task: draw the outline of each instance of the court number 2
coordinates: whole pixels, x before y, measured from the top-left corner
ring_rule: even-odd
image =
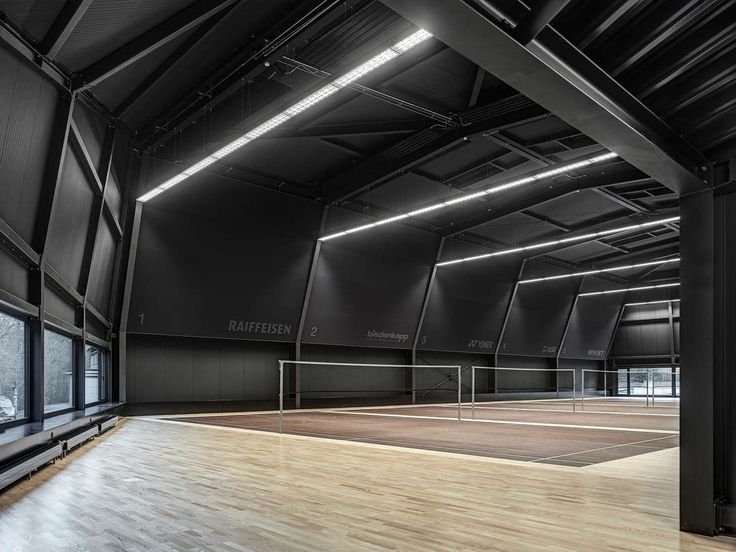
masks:
[[[317,336],[318,329],[315,325],[314,327],[312,327],[310,332],[310,336],[314,337]]]

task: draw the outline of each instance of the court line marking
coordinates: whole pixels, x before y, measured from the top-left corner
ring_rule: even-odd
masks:
[[[552,456],[531,461],[532,463],[541,462],[547,460],[557,459],[575,455],[583,454],[627,446],[634,446],[639,445],[645,443],[656,441],[664,439],[671,438],[671,435],[662,437],[628,443],[608,446],[578,452]]]
[[[449,452],[429,449],[406,447],[361,441],[349,440],[345,438],[331,438],[289,433],[282,434],[272,430],[259,430],[184,421],[153,416],[136,416],[129,419],[134,420],[140,420],[159,423],[180,425],[192,428],[249,434],[256,436],[265,436],[282,439],[307,440],[332,443],[337,445],[356,446],[368,448],[381,449],[392,452],[405,452],[417,454],[451,457],[458,460],[466,460],[511,465],[518,467],[529,467],[533,462],[529,460],[517,460],[506,458]],[[557,464],[534,464],[534,469],[545,468],[543,469],[575,471],[587,467],[591,464],[581,462],[581,466],[573,466]]]
[[[475,408],[478,409],[498,410],[519,411],[546,412],[554,412],[573,413],[572,409],[562,409],[520,408],[496,406],[489,406],[476,404]],[[679,417],[679,414],[648,413],[630,412],[616,412],[600,411],[585,410],[576,412],[583,414],[609,414],[618,415],[641,416],[672,417]],[[438,407],[447,408],[456,408],[456,405],[437,405]],[[401,408],[397,406],[389,408]],[[433,405],[423,405],[428,407]],[[467,408],[464,404],[462,408]]]
[[[547,427],[573,428],[578,429],[591,429],[607,431],[617,431],[679,435],[679,431],[673,430],[642,429],[613,427],[550,423],[540,422],[529,422],[481,419],[465,419],[464,417],[463,422],[470,422],[515,425]],[[362,416],[371,416],[437,420],[452,420],[457,421],[456,417],[427,416],[361,412],[355,412],[340,410],[327,410],[320,413],[329,414],[338,414]]]

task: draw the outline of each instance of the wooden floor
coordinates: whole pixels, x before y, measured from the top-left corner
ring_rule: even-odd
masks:
[[[149,419],[133,418],[95,441],[0,495],[0,548],[4,551],[251,551],[362,550],[440,551],[706,551],[736,550],[736,540],[699,537],[677,531],[677,447],[587,467],[554,466],[391,447]]]

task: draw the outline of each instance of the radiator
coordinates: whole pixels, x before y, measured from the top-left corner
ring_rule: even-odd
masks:
[[[14,482],[38,469],[53,460],[62,456],[63,450],[61,443],[56,443],[50,447],[36,453],[33,453],[11,465],[6,469],[0,468],[0,490]]]
[[[98,435],[99,435],[99,427],[95,425],[84,431],[70,437],[66,439],[62,438],[62,441],[65,445],[65,449],[67,452],[77,446]]]
[[[110,418],[99,424],[99,432],[102,433],[110,429],[116,425],[121,418],[118,416],[114,416]]]

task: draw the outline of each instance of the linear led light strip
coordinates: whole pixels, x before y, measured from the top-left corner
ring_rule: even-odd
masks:
[[[652,289],[665,288],[672,287],[676,287],[680,285],[679,283],[672,283],[668,284],[663,284],[647,286],[629,288],[615,289],[602,291],[582,293],[578,294],[579,297],[586,296],[590,296],[611,294]]]
[[[643,302],[627,303],[623,306],[638,306],[656,304],[676,302],[680,302],[680,299],[668,299],[664,300],[651,301]]]
[[[675,216],[669,218],[617,228],[566,238],[505,250],[484,254],[441,262],[435,266],[447,266],[460,263],[474,261],[499,256],[527,251],[541,248],[597,238],[602,236],[625,232],[657,225],[660,225],[680,220],[680,216]]]
[[[319,238],[320,241],[325,241],[367,230],[373,228],[402,220],[476,199],[484,196],[513,188],[561,174],[573,170],[605,161],[617,157],[615,153],[608,152],[604,154],[580,161],[563,165],[534,175],[522,178],[500,185],[431,205],[392,217],[327,235]]]
[[[581,272],[544,277],[524,280],[519,280],[519,284],[540,282],[545,281],[584,276],[602,273],[621,271],[644,267],[664,264],[669,263],[679,262],[680,258],[674,258],[672,259],[662,260],[640,263],[602,269],[592,270]]]
[[[315,105],[357,80],[432,37],[431,33],[421,29],[387,49],[298,102],[197,163],[138,198],[139,202],[145,202],[160,194],[254,140],[279,126],[290,119]]]

